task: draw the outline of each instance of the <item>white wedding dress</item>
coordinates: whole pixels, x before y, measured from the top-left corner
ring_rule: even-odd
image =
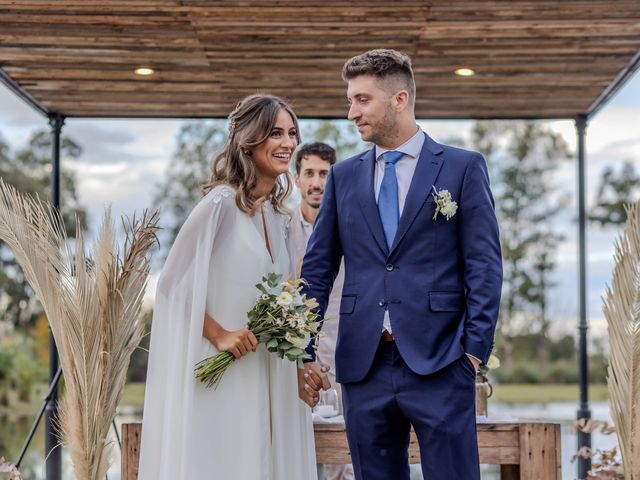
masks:
[[[178,234],[158,282],[152,328],[143,420],[139,480],[312,480],[317,478],[311,410],[298,398],[296,364],[266,352],[264,346],[234,362],[225,373],[217,389],[207,388],[194,378],[194,367],[197,362],[219,351],[202,336],[205,310],[228,331],[246,327],[247,315],[259,294],[255,286],[268,272],[278,272],[289,278],[292,272],[286,232],[289,220],[267,204],[253,217],[241,212],[235,204],[235,192],[230,186],[217,186],[202,199],[194,209]],[[262,213],[266,222],[273,262],[265,244]]]

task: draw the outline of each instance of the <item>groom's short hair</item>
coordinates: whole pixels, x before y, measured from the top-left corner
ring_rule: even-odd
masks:
[[[412,106],[415,102],[416,88],[410,57],[398,51],[390,49],[374,49],[353,57],[345,62],[342,71],[342,76],[343,80],[347,81],[362,75],[371,75],[383,82],[394,82],[388,86],[397,90],[404,89],[408,91]]]

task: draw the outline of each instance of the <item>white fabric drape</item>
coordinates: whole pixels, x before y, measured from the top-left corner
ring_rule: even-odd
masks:
[[[286,238],[287,219],[265,204],[262,209],[266,220],[273,262],[265,245],[261,214],[250,217],[235,206],[235,192],[230,186],[218,186],[206,195],[193,210],[177,236],[158,282],[152,328],[143,420],[139,480],[188,479],[219,480],[295,480],[316,478],[315,451],[310,410],[297,396],[296,364],[267,353],[263,346],[237,361],[227,370],[217,390],[206,388],[194,378],[194,367],[197,362],[216,353],[215,347],[201,336],[205,310],[228,331],[246,327],[246,313],[253,306],[258,292],[255,286],[266,273],[275,272],[289,276],[293,273]]]

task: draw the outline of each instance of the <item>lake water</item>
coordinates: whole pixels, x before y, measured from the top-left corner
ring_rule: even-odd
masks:
[[[571,431],[571,425],[576,416],[577,407],[576,403],[511,404],[489,403],[490,415],[497,419],[515,418],[553,421],[561,423],[563,480],[571,480],[576,478],[576,464],[570,461],[577,448],[577,437]],[[32,418],[14,418],[0,417],[0,457],[4,456],[8,461],[15,461],[31,426]],[[41,425],[36,435],[21,468],[24,480],[42,480],[44,467],[44,448],[43,429]],[[615,435],[604,435],[600,433],[594,433],[592,439],[593,448],[608,449],[617,444]],[[596,419],[611,421],[607,402],[593,402],[591,405],[592,417]],[[108,480],[120,480],[120,455],[117,444],[114,449],[112,465],[108,473]],[[122,411],[115,420],[118,426],[122,423],[140,421],[140,414],[132,411]],[[73,480],[71,462],[67,452],[63,449],[63,480]],[[495,480],[499,478],[497,466],[482,466],[482,480]],[[415,472],[411,480],[422,478],[419,473]]]

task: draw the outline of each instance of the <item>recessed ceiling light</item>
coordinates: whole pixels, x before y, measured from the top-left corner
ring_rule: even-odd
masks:
[[[152,68],[146,67],[139,67],[134,70],[135,75],[145,76],[149,76],[154,74],[155,72]]]
[[[462,76],[467,77],[475,75],[475,70],[468,68],[464,67],[466,68],[460,68],[456,69],[454,73],[459,76]]]

